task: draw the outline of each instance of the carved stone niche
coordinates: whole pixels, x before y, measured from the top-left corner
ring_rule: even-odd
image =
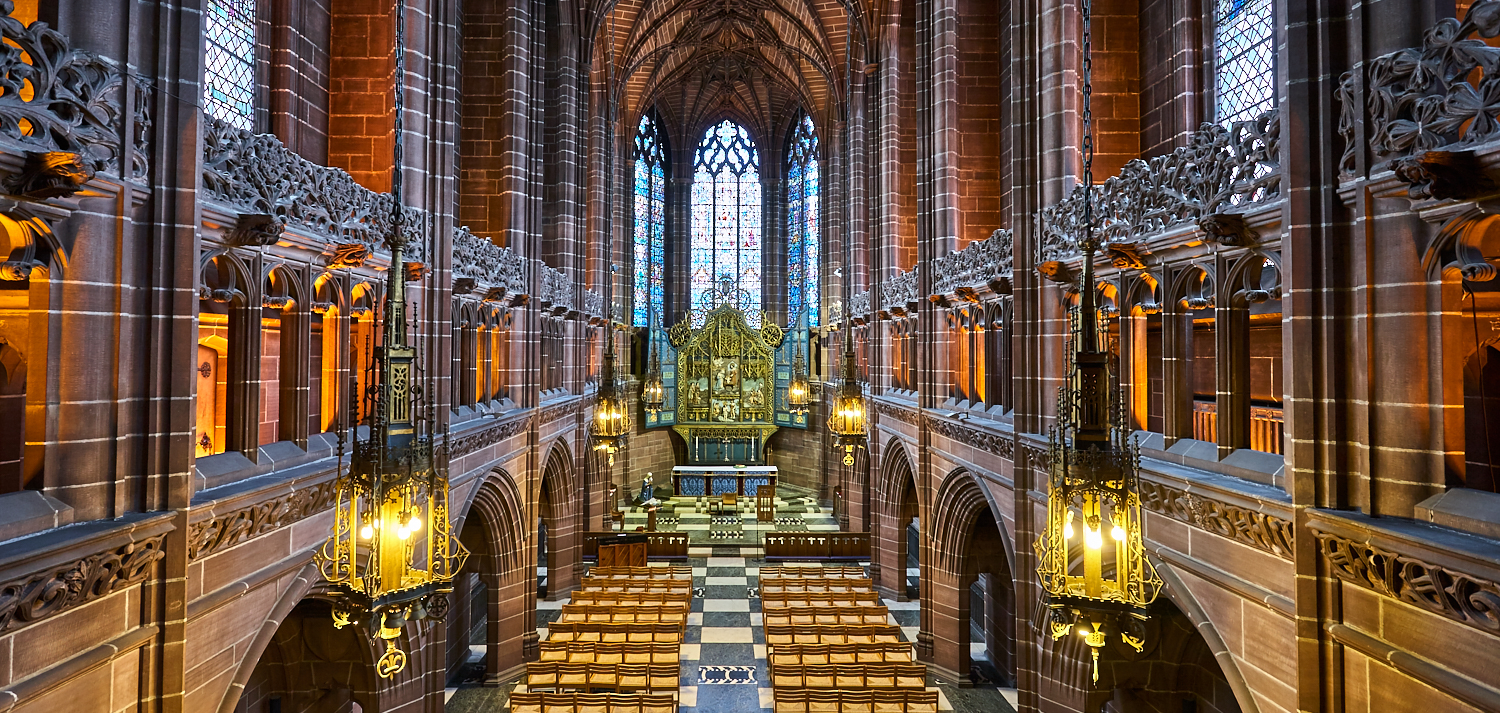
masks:
[[[1243,247],[1253,245],[1257,240],[1258,236],[1249,226],[1244,215],[1239,213],[1218,212],[1202,216],[1197,222],[1198,227],[1205,233],[1208,241],[1227,247]]]
[[[371,254],[370,248],[362,243],[343,243],[335,246],[333,253],[329,258],[327,266],[332,269],[356,268],[362,266]]]
[[[452,290],[454,295],[461,295],[468,294],[475,289],[477,282],[475,278],[469,277],[458,277],[453,280]]]
[[[95,174],[95,168],[78,153],[61,151],[28,152],[21,172],[5,180],[2,186],[7,193],[34,199],[43,199],[69,197],[80,191]]]
[[[1496,191],[1496,184],[1486,173],[1472,151],[1427,151],[1411,156],[1392,160],[1390,166],[1396,179],[1408,185],[1408,196],[1415,200],[1443,200],[1450,199],[1463,200],[1477,197]]]
[[[230,245],[251,247],[272,245],[278,241],[285,228],[285,224],[274,216],[265,214],[240,214],[234,226],[224,237]]]

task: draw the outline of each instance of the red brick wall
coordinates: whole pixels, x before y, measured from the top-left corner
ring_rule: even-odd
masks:
[[[957,106],[958,150],[956,156],[958,223],[958,249],[972,241],[986,239],[997,228],[1005,224],[1001,212],[1001,157],[1003,138],[1001,35],[999,4],[988,0],[959,0],[955,5],[958,21],[956,102]]]
[[[392,164],[394,115],[391,79],[394,71],[394,17],[389,3],[372,0],[333,0],[331,30],[331,69],[328,164],[346,170],[364,187],[379,192],[390,191],[390,168]]]
[[[1203,77],[1200,69],[1206,37],[1198,14],[1179,15],[1180,0],[1137,0],[1139,4],[1139,97],[1140,137],[1139,151],[1144,157],[1162,155],[1183,144],[1187,133],[1197,128],[1202,118]]]
[[[1093,111],[1095,146],[1094,176],[1096,181],[1116,174],[1127,161],[1139,157],[1141,144],[1140,63],[1138,59],[1139,17],[1138,0],[1102,0],[1093,5],[1094,18],[1091,24],[1093,68]]]
[[[328,0],[276,0],[262,5],[262,21],[257,31],[261,33],[260,72],[266,79],[263,94],[269,120],[268,129],[290,149],[312,162],[327,165],[328,158],[331,15]]]

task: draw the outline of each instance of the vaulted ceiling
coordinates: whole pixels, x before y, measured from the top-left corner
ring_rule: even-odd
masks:
[[[621,0],[599,25],[598,59],[614,63],[621,121],[631,122],[652,105],[669,124],[692,133],[726,115],[746,122],[753,133],[761,137],[786,123],[798,108],[805,108],[820,125],[837,116],[843,94],[852,12],[855,67],[863,67],[865,36],[859,0]]]

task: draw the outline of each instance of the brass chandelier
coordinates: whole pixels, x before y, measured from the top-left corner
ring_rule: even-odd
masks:
[[[357,622],[373,639],[385,641],[385,651],[375,667],[382,678],[404,669],[408,656],[395,643],[407,622],[428,619],[441,620],[447,609],[453,579],[469,554],[452,534],[449,517],[448,448],[436,448],[438,429],[433,400],[423,394],[417,350],[407,343],[406,278],[402,254],[409,241],[405,231],[402,197],[402,124],[405,65],[405,1],[396,1],[395,137],[392,185],[392,230],[387,240],[391,256],[382,321],[382,340],[374,349],[365,394],[350,393],[349,411],[339,433],[334,532],[315,555],[321,572],[335,598],[333,617],[338,628]],[[344,444],[362,397],[369,417],[368,437],[360,441],[357,430],[349,468],[343,466]],[[418,402],[425,404],[425,414],[419,414]]]
[[[642,385],[641,401],[645,410],[652,414],[658,414],[665,402],[665,392],[659,354],[656,343],[657,334],[655,329],[654,304],[648,304],[648,318],[647,337],[649,344],[648,367]]]
[[[1073,349],[1069,378],[1058,394],[1058,423],[1049,432],[1049,488],[1046,524],[1035,546],[1039,561],[1038,572],[1053,638],[1059,640],[1075,628],[1091,652],[1094,683],[1098,682],[1098,657],[1112,634],[1137,651],[1143,650],[1148,608],[1159,593],[1163,583],[1145,554],[1143,524],[1139,495],[1139,446],[1126,438],[1123,404],[1111,382],[1110,354],[1101,337],[1094,274],[1094,254],[1103,246],[1093,227],[1092,181],[1090,0],[1080,0],[1083,25],[1082,46],[1084,233],[1079,242],[1084,258],[1080,300],[1072,328]]]
[[[788,387],[786,400],[789,412],[795,414],[806,414],[809,408],[811,389],[807,374],[807,368],[800,341],[798,341],[792,367],[792,373]]]

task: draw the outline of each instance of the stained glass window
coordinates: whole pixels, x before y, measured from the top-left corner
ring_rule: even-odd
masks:
[[[691,237],[690,294],[695,309],[707,306],[715,293],[724,293],[726,285],[739,308],[758,324],[761,305],[761,191],[758,151],[747,130],[730,120],[725,120],[707,130],[696,151],[691,201],[692,215]]]
[[[797,325],[805,313],[808,327],[819,326],[820,188],[819,144],[810,117],[804,116],[795,129],[789,145],[787,172],[787,226],[788,248],[787,280],[788,298],[788,325]]]
[[[665,221],[665,177],[666,155],[663,137],[658,123],[649,113],[641,117],[635,144],[634,191],[634,282],[633,321],[636,326],[648,326],[653,307],[659,321],[663,300]]]
[[[1275,16],[1273,0],[1215,0],[1214,33],[1216,118],[1221,125],[1252,119],[1275,106]]]
[[[205,14],[206,49],[203,91],[204,109],[206,113],[236,128],[252,131],[254,114],[255,0],[207,0]]]

